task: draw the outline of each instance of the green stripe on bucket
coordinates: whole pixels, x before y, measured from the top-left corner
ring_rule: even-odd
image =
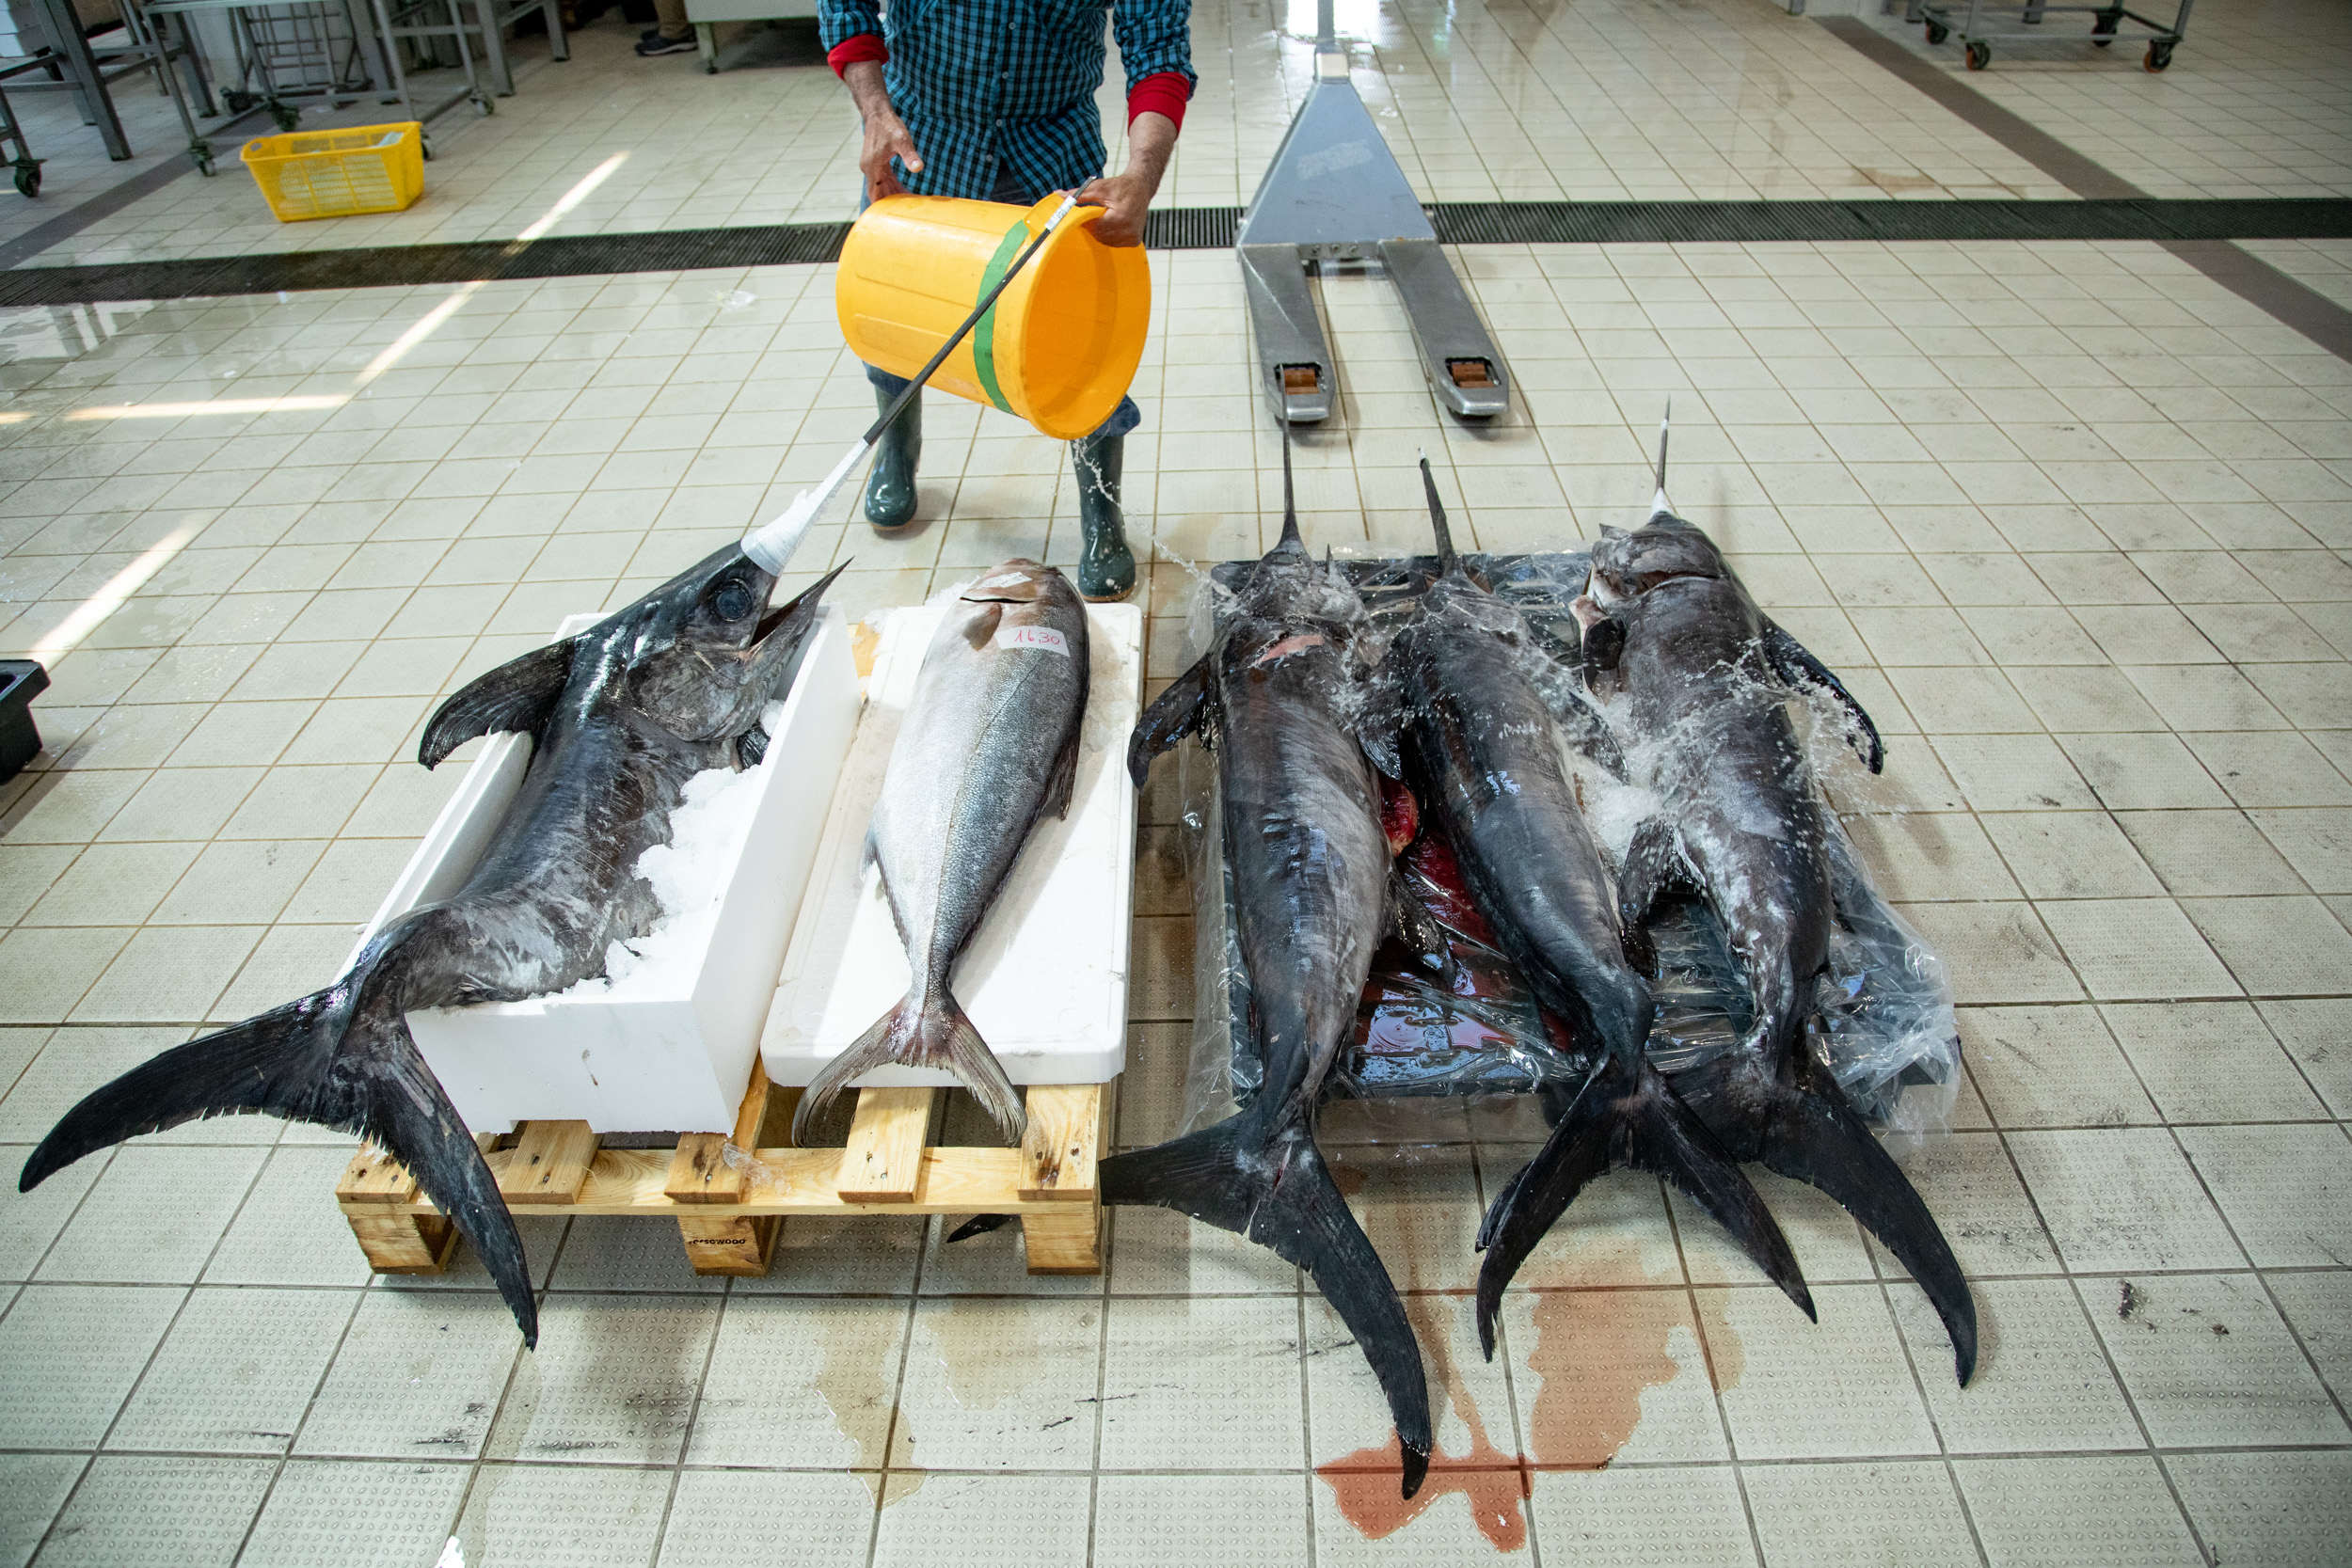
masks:
[[[996,372],[993,338],[997,307],[993,304],[974,329],[973,355],[977,374],[983,391],[1000,411],[1013,413],[1001,388]],[[1028,234],[1025,220],[1010,226],[984,271],[976,297],[986,295],[1002,279]]]

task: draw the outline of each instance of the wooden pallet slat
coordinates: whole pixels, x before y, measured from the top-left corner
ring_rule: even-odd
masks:
[[[525,1121],[516,1146],[492,1164],[501,1195],[510,1205],[567,1205],[579,1202],[599,1139],[585,1121]]]
[[[862,1088],[834,1189],[843,1201],[857,1203],[912,1203],[923,1174],[926,1142],[938,1090],[930,1087]]]
[[[802,1090],[772,1085],[755,1069],[731,1134],[688,1133],[675,1148],[605,1149],[583,1122],[526,1121],[511,1138],[486,1133],[479,1141],[509,1201],[539,1215],[660,1216],[676,1221],[688,1258],[698,1274],[752,1276],[766,1275],[777,1252],[782,1219],[794,1215],[1010,1213],[1022,1219],[1032,1274],[1094,1273],[1100,1270],[1098,1179],[1103,1098],[1101,1085],[1034,1086],[1028,1090],[1030,1132],[1020,1148],[928,1146],[940,1089],[863,1089],[847,1147],[807,1148],[780,1145]],[[361,1148],[337,1180],[336,1200],[377,1273],[437,1273],[446,1267],[457,1232],[398,1162],[373,1148]]]
[[[1096,1185],[1095,1161],[1102,1116],[1102,1092],[1100,1085],[1032,1085],[1026,1096],[1027,1123],[1021,1148],[1023,1173],[1020,1191],[1025,1199],[1044,1200],[1064,1199],[1083,1201],[1093,1198]]]

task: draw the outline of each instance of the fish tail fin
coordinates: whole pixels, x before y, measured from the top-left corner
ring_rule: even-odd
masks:
[[[1425,498],[1431,519],[1441,576],[1452,574],[1460,563],[1451,534],[1447,516],[1437,489],[1429,462],[1424,452],[1420,457],[1419,466],[1423,483]]]
[[[1842,1091],[1808,1053],[1798,1053],[1796,1084],[1776,1084],[1765,1116],[1760,1159],[1774,1172],[1816,1187],[1844,1207],[1893,1254],[1921,1288],[1946,1327],[1954,1351],[1957,1380],[1964,1386],[1972,1378],[1978,1355],[1978,1328],[1973,1299],[1960,1266],[1925,1203],[1902,1171],[1850,1107]]]
[[[1726,1229],[1754,1261],[1810,1319],[1816,1311],[1792,1249],[1765,1203],[1737,1164],[1656,1069],[1645,1060],[1629,1075],[1614,1064],[1606,1065],[1556,1125],[1542,1150],[1502,1192],[1481,1228],[1478,1244],[1485,1252],[1477,1283],[1477,1314],[1483,1350],[1492,1358],[1495,1323],[1503,1290],[1534,1247],[1586,1184],[1613,1168],[1632,1168],[1661,1178],[1688,1195]]]
[[[480,1254],[529,1345],[536,1341],[535,1300],[519,1234],[481,1150],[408,1035],[399,1001],[367,983],[372,974],[417,927],[374,945],[358,968],[326,990],[222,1031],[166,1051],[89,1094],[63,1117],[28,1158],[19,1180],[25,1192],[68,1164],[126,1139],[212,1116],[261,1112],[365,1135],[407,1168],[425,1196],[452,1219]]]
[[[1253,1116],[1246,1114],[1153,1148],[1112,1157],[1100,1165],[1101,1196],[1106,1204],[1164,1206],[1251,1240],[1306,1270],[1356,1338],[1386,1397],[1401,1441],[1403,1497],[1414,1497],[1426,1474],[1433,1442],[1426,1376],[1411,1324],[1383,1263],[1348,1208],[1308,1130],[1295,1126],[1263,1140]]]
[[[819,1115],[855,1079],[882,1067],[896,1066],[946,1070],[972,1092],[983,1109],[1010,1141],[1018,1143],[1025,1128],[1025,1111],[1019,1092],[951,992],[942,984],[915,989],[818,1074],[803,1094],[793,1120],[794,1142],[802,1144]]]

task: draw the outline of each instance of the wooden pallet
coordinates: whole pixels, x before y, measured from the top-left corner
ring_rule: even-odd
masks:
[[[1091,1275],[1101,1272],[1097,1161],[1102,1132],[1103,1085],[1032,1086],[1026,1090],[1028,1130],[1020,1148],[927,1146],[940,1088],[862,1089],[844,1148],[779,1147],[802,1090],[772,1087],[755,1064],[733,1134],[688,1133],[674,1149],[604,1149],[584,1121],[526,1121],[516,1132],[480,1139],[503,1197],[520,1214],[660,1215],[675,1219],[690,1262],[698,1275],[761,1276],[769,1273],[784,1217],[853,1214],[1010,1213],[1024,1226],[1029,1273]],[[457,1236],[453,1223],[423,1196],[404,1165],[372,1147],[362,1147],[336,1184],[336,1199],[375,1273],[437,1275],[446,1268]]]

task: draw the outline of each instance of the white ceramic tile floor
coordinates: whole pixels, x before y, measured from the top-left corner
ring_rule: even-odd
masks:
[[[1813,24],[1757,0],[1712,0],[1676,10],[1623,0],[1543,11],[1415,4],[1339,8],[1358,83],[1416,191],[1431,200],[2060,198],[2066,188]],[[515,43],[517,90],[486,120],[461,109],[437,121],[425,198],[407,213],[278,225],[230,151],[214,180],[188,174],[49,247],[27,264],[57,265],[511,237],[608,159],[625,158],[551,232],[587,233],[844,219],[854,211],[854,117],[806,28],[732,35],[726,71],[710,78],[691,55],[642,61],[617,11],[574,35],[572,59],[553,63],[537,39]],[[2136,49],[2096,54],[2054,22],[2051,43],[2005,47],[1996,70],[1966,75],[1970,86],[2158,197],[2342,196],[2352,192],[2352,115],[2342,93],[2352,48],[2327,0],[2206,0],[2172,70],[2155,78],[2137,70]],[[1194,61],[1201,78],[1161,204],[1219,207],[1246,202],[1308,82],[1312,11],[1203,0],[1194,13]],[[3,240],[142,169],[183,158],[180,130],[161,100],[127,90],[119,95],[139,158],[110,166],[60,95],[18,101],[29,133],[51,164],[43,198],[0,200]],[[1870,0],[1828,0],[1816,13],[1852,9],[1957,72],[1957,46],[1934,51]],[[1759,326],[1721,294],[1677,325]],[[374,104],[311,116],[320,125],[382,119]],[[218,136],[224,150],[268,126],[256,120]],[[1116,125],[1120,83],[1115,65],[1102,99]],[[2280,241],[2271,250],[2324,250]]]
[[[2285,1486],[2249,1513],[2216,1464],[2276,1475],[2352,1453],[2342,1401],[2348,974],[2343,912],[2343,551],[2352,540],[2348,368],[2146,246],[1491,246],[1460,254],[1528,393],[1523,413],[1472,434],[1434,414],[1385,283],[1355,272],[1324,282],[1345,375],[1342,419],[1297,445],[1312,532],[1356,553],[1419,544],[1410,449],[1429,448],[1465,529],[1489,548],[1574,541],[1641,508],[1641,443],[1666,391],[1677,395],[1677,495],[1870,701],[1892,740],[1886,782],[1836,781],[1883,878],[1953,964],[1972,1078],[1953,1132],[1909,1160],[1979,1285],[1986,1369],[1963,1393],[1918,1293],[1833,1205],[1769,1181],[1824,1306],[1814,1329],[1648,1181],[1595,1191],[1525,1274],[1490,1370],[1461,1320],[1467,1221],[1528,1145],[1336,1117],[1374,1233],[1423,1303],[1446,1449],[1614,1455],[1609,1473],[1546,1472],[1498,1531],[1512,1552],[1808,1562],[1884,1552],[2004,1564],[2052,1530],[2159,1561],[2184,1539],[2261,1554],[2328,1537],[2327,1491]],[[74,1527],[136,1498],[185,1513],[183,1561],[294,1561],[308,1499],[348,1506],[355,1548],[421,1564],[455,1532],[472,1564],[532,1560],[532,1524],[561,1509],[599,1561],[702,1561],[714,1508],[808,1503],[817,1535],[885,1562],[951,1539],[1098,1563],[1227,1549],[1165,1532],[1247,1518],[1265,1561],[1500,1554],[1458,1485],[1399,1522],[1311,1468],[1379,1444],[1370,1379],[1291,1269],[1168,1214],[1118,1215],[1104,1279],[1028,1280],[1010,1232],[946,1251],[905,1227],[792,1227],[771,1280],[695,1281],[659,1224],[531,1223],[527,1243],[549,1290],[543,1348],[523,1355],[476,1266],[432,1284],[365,1280],[326,1199],[337,1143],[246,1118],[103,1154],[22,1200],[12,1195],[0,1358],[23,1486],[8,1540],[64,1562],[114,1540]],[[168,565],[56,663],[40,762],[1,792],[11,980],[0,1132],[20,1156],[73,1097],[178,1037],[321,982],[451,781],[399,759],[429,699],[527,645],[561,612],[617,602],[788,499],[871,406],[832,336],[826,267],[489,286],[372,387],[352,372],[448,292],[362,292],[112,311],[94,351],[13,362],[0,447],[10,655],[32,647],[140,552],[188,526]],[[1152,678],[1170,674],[1194,562],[1260,550],[1278,477],[1224,255],[1152,258],[1159,305],[1128,471],[1136,533],[1154,538]],[[1071,499],[1051,443],[934,399],[921,531],[902,542],[831,526],[798,567],[857,558],[841,594],[855,610],[914,599],[1011,546],[1072,557]],[[1189,1007],[1190,935],[1165,786],[1148,795],[1124,1141],[1169,1132]],[[132,399],[203,403],[255,394],[355,395],[332,409],[71,420]],[[1688,333],[1674,300],[1692,291],[1815,322],[1796,354],[1769,324]],[[1954,286],[2004,319],[1957,353],[1926,342]],[[2169,323],[2123,365],[2105,336],[2138,311]],[[256,1362],[231,1328],[258,1321],[274,1353]]]
[[[1440,1483],[1410,1520],[1311,1468],[1383,1440],[1367,1374],[1294,1270],[1164,1213],[1117,1215],[1104,1278],[1030,1281],[1009,1231],[948,1250],[909,1223],[788,1227],[774,1276],[715,1288],[682,1274],[667,1232],[624,1221],[525,1222],[548,1337],[527,1356],[469,1259],[441,1282],[367,1280],[326,1197],[339,1141],[253,1117],[177,1130],[0,1198],[0,1543],[9,1560],[432,1561],[453,1532],[471,1564],[550,1560],[550,1516],[580,1560],[698,1562],[754,1540],[837,1560],[966,1557],[1102,1562],[1517,1556],[1637,1561],[1963,1560],[2308,1557],[2343,1539],[2350,1002],[2345,867],[2352,371],[2151,246],[1486,246],[1458,254],[1524,389],[1522,409],[1483,433],[1436,414],[1385,283],[1343,268],[1322,285],[1342,354],[1342,415],[1297,450],[1310,534],[1354,553],[1418,546],[1417,446],[1482,546],[1562,545],[1639,514],[1648,429],[1676,395],[1677,498],[1733,548],[1756,591],[1865,693],[1892,743],[1884,782],[1836,781],[1883,879],[1953,967],[1972,1081],[1949,1134],[1908,1158],[1978,1285],[1986,1363],[1965,1392],[1915,1291],[1833,1206],[1770,1182],[1824,1306],[1813,1328],[1651,1183],[1619,1178],[1586,1198],[1524,1274],[1489,1367],[1462,1324],[1463,1223],[1528,1151],[1523,1124],[1332,1119],[1371,1180],[1359,1201],[1426,1326],[1444,1442],[1613,1463]],[[27,651],[151,547],[170,558],[60,658],[38,711],[50,750],[0,795],[0,1153],[18,1160],[74,1097],[167,1044],[325,981],[388,875],[456,781],[402,760],[428,703],[580,610],[620,602],[776,508],[827,467],[872,404],[834,340],[827,268],[494,283],[365,387],[357,372],[451,291],[389,290],[14,313],[0,437],[0,655]],[[1127,471],[1135,532],[1152,539],[1152,679],[1172,674],[1194,563],[1259,550],[1279,483],[1227,256],[1153,256],[1157,307]],[[1559,95],[1597,135],[1547,162],[1552,195],[1840,194],[1848,166],[1811,161],[1847,110],[1877,67],[1774,8],[1724,0],[1722,80],[1646,141],[1587,83]],[[916,598],[1017,547],[1073,558],[1075,507],[1054,444],[933,399],[920,531],[898,542],[832,525],[796,566],[855,559],[837,594],[854,611]],[[1427,18],[1368,17],[1411,173],[1445,163],[1507,195],[1466,106],[1531,94],[1569,51],[1627,93],[1662,60],[1711,81],[1652,12],[1620,8],[1465,18],[1433,79]],[[1171,1132],[1189,1010],[1190,945],[1166,784],[1147,792],[1124,1142]],[[449,136],[449,174],[511,162],[544,204],[588,144],[542,65],[495,119]],[[771,111],[777,71],[705,78],[624,59],[592,29],[569,72]],[[1248,138],[1194,135],[1173,199],[1238,200],[1282,114]],[[2163,89],[2254,53],[2303,49],[2215,4]],[[592,226],[770,220],[696,188],[658,219],[634,188]],[[2315,288],[2343,288],[2344,245],[2262,249]],[[1975,84],[2057,101],[2057,71],[2009,55]],[[2019,174],[1980,138],[1940,189]],[[1263,35],[1232,46],[1295,90],[1299,64]],[[2308,142],[2323,147],[2334,105],[2288,98]],[[487,234],[528,200],[452,202]],[[135,1510],[174,1515],[169,1542],[127,1542]],[[131,402],[198,404],[180,417],[89,417]],[[343,400],[296,412],[237,405],[284,395]],[[1772,115],[1816,127],[1771,154]]]

